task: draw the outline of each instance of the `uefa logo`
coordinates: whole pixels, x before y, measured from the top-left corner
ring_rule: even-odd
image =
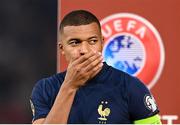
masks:
[[[104,60],[110,65],[115,68],[123,71],[128,73],[129,74],[137,77],[143,81],[149,89],[152,88],[159,78],[163,68],[165,59],[164,49],[163,45],[162,40],[158,32],[152,24],[144,18],[134,14],[124,13],[120,13],[118,14],[114,14],[105,18],[101,20],[102,32],[105,41],[103,51]]]

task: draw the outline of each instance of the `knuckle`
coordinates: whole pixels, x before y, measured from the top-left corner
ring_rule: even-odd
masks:
[[[80,67],[76,66],[77,67],[74,67],[76,72],[79,72],[80,71]]]
[[[94,60],[92,58],[88,58],[88,62],[92,62]]]
[[[75,67],[75,64],[73,63],[70,65],[68,66],[72,67]]]
[[[96,70],[96,68],[93,68],[92,71],[95,72]]]
[[[91,62],[90,59],[88,59],[85,61],[89,64]]]
[[[81,72],[78,73],[80,74],[78,75],[83,76],[83,73]]]
[[[94,65],[95,64],[91,63],[90,62],[89,67],[93,68],[91,67],[94,67]]]
[[[80,76],[83,77],[84,77],[84,72],[81,70],[79,73]]]
[[[99,60],[100,62],[102,59],[102,57],[100,57]]]

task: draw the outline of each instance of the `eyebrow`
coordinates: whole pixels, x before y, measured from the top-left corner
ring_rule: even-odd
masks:
[[[82,41],[82,39],[76,38],[71,38],[67,41],[69,41],[75,40]],[[92,38],[98,38],[98,36],[96,35],[90,37],[86,40],[94,39]]]
[[[97,37],[99,36],[95,35],[87,39],[90,40],[88,39],[99,38]]]

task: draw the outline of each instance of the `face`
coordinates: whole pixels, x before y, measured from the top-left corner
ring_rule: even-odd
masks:
[[[91,23],[91,24],[76,26],[68,26],[64,27],[63,31],[60,35],[60,42],[59,44],[62,51],[62,53],[65,57],[68,62],[72,59],[75,58],[80,57],[80,56],[90,52],[91,51],[93,51],[102,52],[102,48],[103,38],[100,30],[97,24],[95,23]]]

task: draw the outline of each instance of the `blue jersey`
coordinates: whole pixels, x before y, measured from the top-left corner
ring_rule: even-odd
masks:
[[[149,91],[143,83],[135,77],[131,76],[124,72],[118,70],[104,63],[102,70],[92,79],[87,82],[85,86],[79,88],[76,94],[69,114],[68,123],[76,124],[77,123],[82,124],[86,123],[91,124],[105,124],[103,123],[110,124],[130,124],[137,120],[147,118],[156,115],[159,111],[154,100],[154,99]],[[37,83],[33,89],[31,97],[31,101],[33,109],[33,120],[41,118],[45,118],[48,114],[52,107],[58,92],[64,80],[66,72],[63,72],[41,80]]]

